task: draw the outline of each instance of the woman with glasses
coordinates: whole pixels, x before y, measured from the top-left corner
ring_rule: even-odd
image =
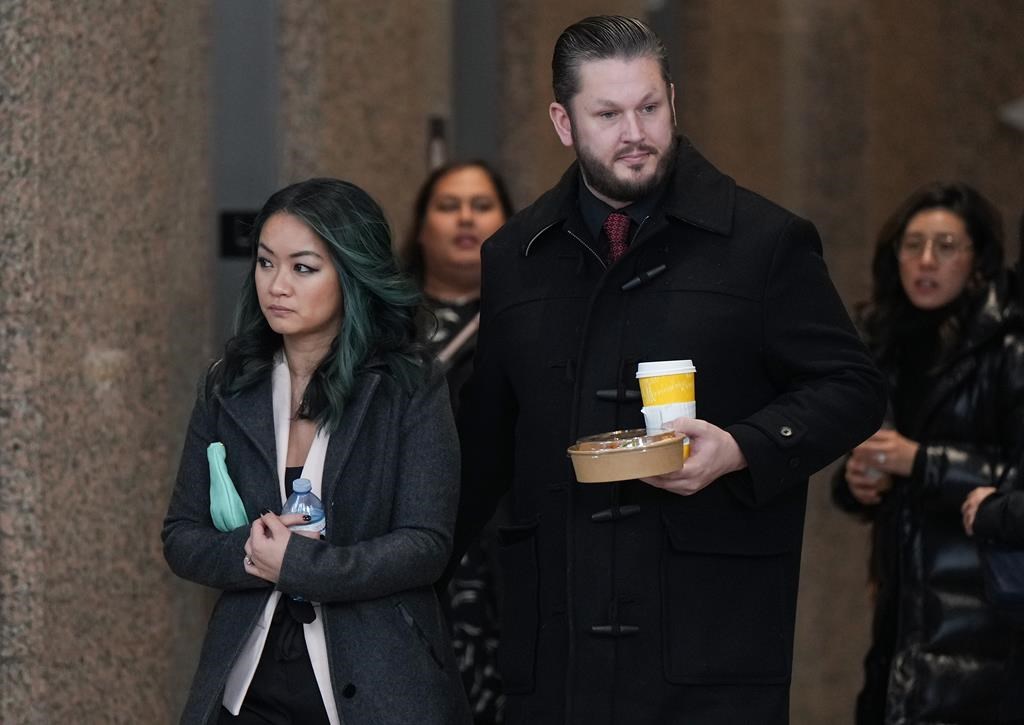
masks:
[[[865,659],[865,682],[857,702],[857,725],[880,723],[1024,723],[1024,699],[1018,694],[1024,681],[1024,641],[995,617],[985,601],[976,545],[963,530],[959,506],[975,487],[995,485],[1024,433],[1024,341],[1005,314],[1002,230],[997,209],[974,189],[962,183],[933,183],[914,192],[885,223],[878,236],[872,265],[873,285],[871,300],[861,308],[861,321],[869,346],[890,383],[890,414],[887,426],[852,451],[833,481],[834,500],[845,509],[874,523],[870,575],[874,600],[873,643]]]

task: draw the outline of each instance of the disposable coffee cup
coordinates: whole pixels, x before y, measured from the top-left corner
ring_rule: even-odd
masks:
[[[691,359],[666,361],[639,362],[636,374],[640,387],[643,404],[642,411],[648,431],[671,428],[670,422],[678,418],[696,418],[695,381],[696,370]],[[689,456],[689,438],[684,441],[684,454]]]

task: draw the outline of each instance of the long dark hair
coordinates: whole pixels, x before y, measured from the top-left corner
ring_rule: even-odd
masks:
[[[450,162],[435,169],[421,185],[414,202],[412,223],[404,247],[402,256],[405,269],[422,285],[424,273],[424,258],[420,238],[430,201],[440,180],[451,173],[469,168],[477,168],[484,172],[493,185],[500,205],[506,219],[512,216],[514,209],[508,189],[502,176],[491,166],[483,160],[474,159],[470,160]]]
[[[374,357],[408,390],[424,378],[425,366],[415,339],[414,315],[421,299],[412,281],[400,271],[392,249],[390,229],[379,205],[365,192],[350,182],[327,178],[314,178],[287,187],[271,195],[255,219],[251,232],[252,260],[237,303],[234,336],[227,342],[223,360],[212,369],[211,386],[230,396],[266,378],[271,372],[277,352],[283,347],[282,337],[271,329],[260,307],[254,278],[260,234],[268,218],[283,212],[299,218],[324,241],[338,275],[343,296],[344,316],[329,351],[312,375],[299,408],[299,416],[316,421],[318,425],[332,431],[338,427],[345,404],[353,396],[356,371]]]
[[[884,223],[877,237],[872,264],[872,292],[870,301],[860,307],[860,316],[865,333],[877,359],[884,363],[892,363],[902,324],[919,314],[907,296],[900,279],[897,246],[912,218],[920,212],[932,209],[945,209],[961,218],[973,243],[974,256],[973,269],[963,292],[952,304],[952,311],[939,323],[940,360],[950,352],[959,341],[966,320],[984,299],[988,284],[1001,276],[1003,264],[1003,229],[999,212],[993,204],[972,187],[962,182],[933,182],[914,191]]]

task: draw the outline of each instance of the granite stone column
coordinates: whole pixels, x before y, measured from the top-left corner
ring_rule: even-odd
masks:
[[[178,642],[198,640],[182,614],[194,594],[178,587],[163,561],[159,533],[197,376],[207,358],[212,250],[206,161],[205,16],[198,4],[148,0],[133,3],[8,0],[0,6],[0,723],[159,723],[176,716],[181,686],[177,673],[182,657]]]
[[[280,145],[282,185],[313,176],[333,176],[352,181],[370,193],[384,207],[399,244],[409,224],[415,192],[427,174],[428,119],[432,116],[451,119],[451,0],[381,0],[370,3],[355,3],[344,0],[299,0],[280,4]]]

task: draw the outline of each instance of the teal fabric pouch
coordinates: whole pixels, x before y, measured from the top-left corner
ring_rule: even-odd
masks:
[[[211,517],[216,528],[226,533],[249,523],[244,506],[230,477],[226,465],[226,449],[220,441],[209,444],[207,451],[210,476],[210,507]]]

